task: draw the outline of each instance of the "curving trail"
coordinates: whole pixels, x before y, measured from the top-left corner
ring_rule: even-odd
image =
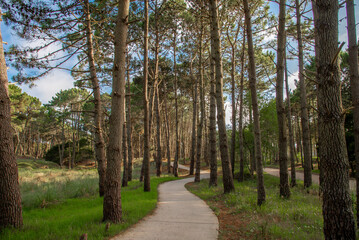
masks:
[[[146,217],[129,229],[119,235],[115,236],[112,240],[135,240],[139,239],[154,240],[178,240],[182,239],[205,240],[217,239],[219,226],[217,218],[205,202],[188,191],[184,186],[186,183],[193,182],[193,177],[164,183],[159,186],[159,199],[157,207],[152,215]],[[201,174],[201,178],[209,178],[209,173]],[[179,165],[179,168],[186,169],[185,166]]]

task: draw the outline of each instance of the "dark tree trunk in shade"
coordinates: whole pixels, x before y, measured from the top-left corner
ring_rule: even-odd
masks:
[[[349,65],[350,81],[352,96],[353,107],[354,127],[355,151],[356,175],[356,191],[357,203],[356,207],[357,213],[357,224],[359,227],[359,164],[359,78],[358,55],[358,48],[356,30],[355,13],[354,0],[347,0],[346,3],[347,18],[348,32],[348,38],[349,46],[348,50],[349,54]]]
[[[287,137],[286,130],[285,113],[285,109],[283,99],[283,94],[284,70],[284,60],[286,44],[285,22],[286,8],[286,0],[280,0],[279,21],[279,27],[277,41],[278,41],[277,52],[277,61],[276,66],[277,66],[276,89],[276,105],[278,125],[278,131],[279,129],[278,138],[279,155],[280,175],[280,196],[286,198],[290,198],[290,190],[288,181],[287,148]]]
[[[243,109],[244,105],[243,101],[244,87],[244,73],[245,69],[244,68],[245,54],[246,36],[245,32],[245,28],[244,26],[243,40],[242,45],[241,66],[240,91],[240,97],[239,120],[239,127],[238,125],[239,131],[239,148],[240,162],[239,181],[242,182],[244,181],[244,150],[243,143],[244,145],[243,136]]]
[[[171,172],[171,158],[170,141],[170,128],[168,111],[167,104],[167,83],[165,82],[163,83],[164,89],[164,101],[165,115],[164,113],[166,125],[165,126],[165,130],[167,153],[167,168],[169,175]]]
[[[20,190],[18,178],[18,170],[13,144],[13,132],[11,124],[10,103],[8,88],[8,84],[7,69],[5,60],[2,36],[0,28],[0,232],[3,228],[11,226],[19,229],[23,223]],[[0,24],[1,22],[1,9],[0,11]]]
[[[193,70],[193,59],[190,64],[190,72],[191,80],[192,80],[194,84],[193,95],[193,101],[192,128],[192,143],[191,147],[190,166],[190,170],[189,174],[192,175],[194,174],[194,170],[196,151],[196,134],[197,114],[197,109],[198,89],[198,83],[197,78],[194,77]]]
[[[128,162],[128,181],[132,181],[132,164],[133,166],[132,160],[133,156],[132,145],[132,134],[131,115],[131,90],[130,79],[129,58],[127,55],[127,86],[126,103],[127,107],[126,120],[127,132],[127,136]]]
[[[215,65],[214,60],[212,57],[210,60],[211,75],[210,90],[210,105],[209,126],[209,145],[210,156],[209,154],[210,160],[209,159],[210,166],[210,175],[209,186],[217,186],[217,157],[216,124],[216,109],[215,88]],[[213,41],[212,38],[211,41]]]
[[[339,3],[335,0],[316,0],[313,4],[315,5],[317,12],[315,19],[315,26],[317,33],[317,54],[318,110],[318,127],[321,165],[322,177],[321,187],[323,195],[323,204],[324,234],[326,239],[356,239],[355,222],[352,209],[352,202],[349,190],[349,165],[346,150],[344,128],[344,121],[345,115],[342,108],[341,99],[341,86],[340,73],[338,61],[338,17]]]
[[[122,183],[122,187],[124,187],[128,186],[128,161],[127,150],[128,152],[127,145],[127,131],[126,133],[127,126],[126,128],[127,123],[125,122],[123,125],[123,138],[122,142],[123,150],[123,172]]]
[[[125,102],[126,50],[126,45],[128,30],[129,0],[123,0],[118,3],[118,14],[115,29],[115,45],[114,56],[113,79],[111,113],[109,125],[109,142],[107,152],[107,167],[104,198],[103,203],[103,220],[115,223],[121,222],[122,218],[121,189],[121,171],[122,147],[123,127],[125,111]]]
[[[312,184],[311,160],[310,140],[309,121],[307,105],[306,87],[305,83],[304,74],[304,62],[303,47],[303,43],[301,29],[301,17],[299,0],[296,0],[296,6],[297,24],[296,29],[297,27],[298,51],[299,73],[300,99],[301,113],[302,135],[303,142],[302,143],[304,159],[304,187],[310,187]]]
[[[200,182],[200,174],[201,162],[202,142],[203,126],[204,122],[205,102],[203,88],[204,88],[203,71],[203,62],[202,58],[203,54],[203,43],[202,45],[203,37],[203,19],[201,18],[200,34],[199,41],[199,81],[200,103],[200,110],[201,114],[202,115],[198,116],[199,120],[197,131],[197,142],[196,161],[195,178],[195,182]]]
[[[173,57],[174,63],[174,70],[175,90],[174,88],[175,96],[175,140],[176,144],[175,148],[175,159],[173,169],[173,173],[175,177],[178,177],[178,166],[180,150],[179,133],[179,125],[178,106],[178,97],[177,90],[178,92],[177,73],[176,53],[177,44],[176,46],[177,30],[178,29],[175,29],[174,36],[174,47],[173,45],[174,51]]]
[[[143,164],[144,192],[150,192],[150,160],[149,143],[150,139],[149,112],[148,89],[148,35],[149,27],[148,4],[148,0],[144,0],[145,8],[145,15],[144,38],[144,69],[143,67],[144,83],[143,91],[144,97],[144,143]]]
[[[156,136],[157,144],[157,155],[155,160],[156,162],[156,173],[157,177],[160,177],[161,173],[162,165],[162,159],[161,140],[161,119],[159,101],[159,91],[158,89],[159,87],[157,82],[155,89],[155,110],[156,114],[157,126],[156,130],[157,132]]]
[[[219,136],[220,151],[222,164],[223,179],[224,193],[228,193],[234,191],[234,185],[228,148],[227,135],[225,123],[224,98],[223,100],[223,72],[221,52],[221,46],[220,33],[218,13],[218,0],[210,0],[210,5],[211,31],[211,39],[212,37],[211,46],[211,56],[215,62],[216,89],[217,116],[217,120]]]
[[[254,128],[255,148],[255,153],[257,176],[257,204],[262,205],[265,201],[265,192],[263,176],[262,158],[261,151],[261,141],[260,130],[259,113],[257,97],[256,80],[256,68],[255,63],[253,43],[252,34],[252,28],[250,10],[248,4],[248,0],[244,0],[244,7],[246,27],[248,44],[249,69],[249,78],[251,95],[253,111]]]

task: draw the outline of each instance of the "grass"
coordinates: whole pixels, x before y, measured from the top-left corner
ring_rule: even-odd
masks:
[[[256,180],[250,178],[241,183],[235,182],[236,191],[232,193],[223,195],[222,179],[219,179],[218,187],[208,188],[208,180],[201,181],[200,183],[187,185],[187,188],[196,195],[205,200],[218,216],[220,221],[220,230],[219,239],[319,239],[323,239],[323,222],[321,208],[321,203],[318,194],[319,188],[316,186],[311,187],[308,194],[303,188],[303,183],[300,181],[299,185],[291,189],[291,195],[290,200],[279,198],[279,178],[265,174],[264,179],[266,191],[266,202],[261,207],[257,206]]]
[[[106,223],[102,223],[102,210],[103,198],[97,196],[98,192],[98,178],[96,169],[88,170],[62,170],[55,167],[47,169],[38,168],[31,170],[27,166],[19,168],[20,182],[22,197],[24,226],[21,230],[7,229],[0,233],[0,239],[49,239],[53,240],[60,239],[79,239],[82,234],[87,233],[89,239],[103,239],[117,234],[126,229],[154,210],[156,206],[158,197],[157,188],[160,183],[173,180],[177,178],[166,176],[159,178],[155,177],[151,177],[151,192],[143,192],[143,184],[137,180],[130,182],[128,187],[122,188],[122,197],[123,223],[119,224],[113,224],[106,230]],[[29,159],[29,163],[23,165],[33,165]],[[140,171],[135,168],[135,172]]]

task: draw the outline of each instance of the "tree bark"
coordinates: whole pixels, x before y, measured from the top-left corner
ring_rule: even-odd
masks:
[[[121,191],[121,167],[122,147],[123,127],[125,111],[125,87],[126,65],[126,44],[128,32],[129,0],[124,0],[118,2],[118,14],[115,29],[115,46],[114,57],[113,80],[111,114],[109,124],[109,141],[107,153],[107,169],[105,187],[105,191],[103,203],[103,220],[115,223],[121,222],[122,216]]]
[[[167,103],[167,84],[165,81],[163,85],[164,87],[164,94],[165,100],[164,98],[165,116],[166,125],[165,130],[166,139],[167,149],[167,166],[168,174],[172,173],[171,172],[171,159],[170,142],[170,128],[168,112]]]
[[[357,210],[357,226],[359,226],[359,173],[359,80],[358,57],[358,48],[356,30],[355,13],[354,0],[347,0],[346,4],[348,32],[348,38],[349,46],[348,50],[349,56],[349,65],[350,81],[352,97],[353,107],[354,128],[355,148],[356,175],[356,182]]]
[[[11,226],[19,228],[23,225],[21,200],[17,165],[13,145],[13,132],[11,124],[10,101],[8,90],[8,83],[7,70],[4,53],[2,36],[0,28],[0,231],[4,228]],[[1,9],[0,12],[0,24],[2,20],[1,17]]]
[[[123,150],[123,172],[122,183],[122,187],[124,187],[128,186],[128,165],[127,150],[128,152],[127,145],[127,131],[126,133],[127,125],[126,127],[127,123],[125,122],[124,121],[123,128],[123,138],[122,142]]]
[[[127,136],[127,143],[128,155],[128,173],[127,178],[128,176],[128,181],[132,181],[132,164],[133,166],[132,160],[133,156],[132,143],[132,134],[131,115],[131,89],[130,80],[129,57],[127,52],[127,91],[126,98],[127,112],[126,116]]]
[[[210,106],[209,125],[209,129],[210,161],[210,175],[209,186],[217,186],[217,153],[216,132],[216,105],[215,86],[216,88],[215,81],[215,66],[214,59],[210,58],[211,75],[210,90]],[[211,39],[211,44],[214,44],[212,43],[213,39]]]
[[[155,98],[155,106],[157,125],[157,137],[156,135],[157,143],[157,147],[156,166],[156,173],[157,177],[160,177],[161,173],[162,164],[162,160],[161,141],[161,120],[160,115],[159,96],[158,83],[159,82],[155,81],[156,83],[155,89],[156,93]]]
[[[98,163],[99,185],[99,195],[102,196],[104,195],[105,182],[106,176],[106,164],[107,166],[105,155],[105,145],[102,126],[103,112],[102,105],[100,88],[99,83],[97,76],[94,58],[93,42],[92,37],[92,32],[90,18],[90,9],[88,0],[85,0],[86,27],[87,43],[87,55],[89,63],[90,71],[90,75],[92,87],[94,94],[94,132],[95,152],[96,160]]]
[[[301,115],[302,135],[303,143],[302,143],[304,159],[304,187],[307,188],[312,185],[311,159],[310,136],[307,103],[306,88],[304,76],[304,66],[303,47],[303,43],[301,29],[301,17],[299,0],[296,0],[296,10],[297,24],[296,26],[297,30],[298,50],[299,72],[300,99],[301,111]]]
[[[286,0],[280,0],[279,21],[279,27],[277,41],[278,41],[277,52],[277,61],[276,65],[277,67],[276,90],[276,103],[278,126],[279,131],[278,136],[279,157],[280,171],[280,196],[286,198],[290,198],[290,190],[288,182],[287,147],[287,139],[285,117],[285,109],[283,99],[283,92],[284,70],[284,61],[286,41],[285,25],[286,5]]]
[[[220,150],[222,163],[223,181],[224,189],[224,193],[228,193],[234,191],[234,185],[228,149],[227,135],[225,123],[225,116],[223,94],[223,73],[221,51],[221,46],[219,25],[218,12],[218,4],[217,0],[210,0],[210,6],[211,28],[212,47],[211,56],[215,60],[216,90],[217,114],[218,129],[219,135]]]
[[[178,92],[177,72],[176,54],[176,50],[177,46],[176,43],[177,33],[177,29],[175,29],[174,32],[174,47],[173,45],[174,51],[173,57],[174,63],[174,70],[175,90],[174,88],[175,96],[175,143],[176,141],[175,159],[173,169],[173,173],[175,177],[178,177],[178,164],[180,151],[179,132],[179,127],[178,108],[178,97],[177,90]]]
[[[313,4],[315,5],[317,12],[315,19],[315,26],[317,33],[317,42],[316,42],[318,53],[317,71],[318,93],[318,127],[321,165],[322,177],[321,187],[323,194],[323,204],[324,234],[326,239],[356,239],[355,224],[352,208],[352,202],[349,190],[349,165],[346,151],[344,129],[344,119],[345,115],[342,108],[341,99],[341,86],[340,73],[338,61],[338,17],[339,3],[335,0],[316,0]]]
[[[288,78],[287,61],[285,56],[285,78],[287,102],[287,119],[288,125],[289,143],[290,153],[291,173],[291,179],[290,186],[293,187],[297,185],[296,183],[296,179],[295,160],[295,150],[293,133],[292,122],[291,106],[290,97],[290,92],[289,87]]]
[[[238,125],[239,131],[239,146],[240,162],[239,181],[242,182],[244,181],[244,152],[243,143],[244,145],[243,136],[243,111],[244,105],[243,101],[244,87],[244,71],[245,71],[244,67],[245,55],[246,35],[245,33],[246,31],[245,27],[244,26],[243,35],[242,49],[241,62],[241,68],[240,89],[240,99],[239,120],[239,127]]]
[[[197,78],[194,77],[193,70],[193,58],[190,64],[190,73],[191,79],[194,83],[193,96],[193,102],[192,127],[192,143],[191,148],[190,167],[190,173],[188,174],[192,175],[194,174],[194,170],[196,151],[196,131],[197,113],[197,109],[198,89],[198,83]]]
[[[149,143],[150,139],[149,132],[150,131],[149,126],[149,113],[148,90],[148,33],[149,27],[148,4],[148,0],[144,0],[145,8],[145,15],[144,38],[144,70],[143,68],[144,74],[144,84],[143,88],[144,100],[144,144],[143,165],[144,187],[144,192],[150,192],[150,162]]]
[[[263,176],[262,158],[261,151],[261,137],[260,130],[259,113],[257,97],[256,80],[256,70],[254,54],[252,34],[252,28],[250,10],[248,4],[248,0],[244,0],[244,6],[245,18],[247,34],[248,45],[249,67],[249,80],[251,93],[253,112],[254,127],[255,149],[256,168],[257,174],[257,204],[262,205],[265,201],[265,192]]]

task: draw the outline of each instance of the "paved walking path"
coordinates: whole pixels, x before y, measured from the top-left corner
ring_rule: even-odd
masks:
[[[184,185],[189,182],[193,182],[193,177],[164,183],[159,186],[159,199],[157,207],[153,214],[145,218],[123,233],[112,238],[114,240],[138,240],[142,239],[151,240],[178,240],[182,239],[191,240],[213,240],[217,239],[219,226],[217,218],[205,202],[185,189]],[[206,173],[201,174],[201,178],[209,178],[209,174]],[[188,170],[188,168],[179,164],[179,168]]]
[[[279,169],[269,168],[264,168],[264,171],[269,174],[275,176],[279,177]],[[350,189],[351,191],[355,191],[356,187],[356,181],[351,179],[349,183]],[[296,179],[300,180],[304,180],[304,174],[305,173],[296,171]],[[315,174],[312,174],[312,179],[313,183],[318,184],[319,184],[319,175]]]

